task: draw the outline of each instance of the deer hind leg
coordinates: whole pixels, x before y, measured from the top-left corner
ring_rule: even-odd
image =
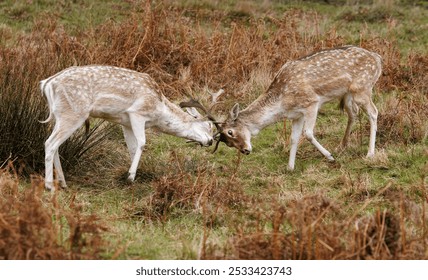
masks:
[[[146,122],[145,118],[134,114],[129,116],[130,121],[132,130],[136,145],[130,147],[136,147],[131,149],[128,145],[129,152],[134,154],[132,161],[131,166],[129,170],[129,175],[127,180],[130,182],[133,182],[135,178],[138,166],[141,156],[143,150],[146,142],[145,131],[145,122]],[[127,140],[131,142],[132,137]],[[130,134],[127,135],[130,136]],[[128,142],[127,143],[129,146]]]
[[[313,133],[316,121],[318,110],[318,104],[312,105],[314,106],[309,107],[305,114],[305,121],[304,125],[303,132],[306,138],[330,161],[334,161],[335,160],[329,151],[324,148],[315,138]]]
[[[58,149],[62,143],[66,141],[84,122],[86,118],[60,118],[56,116],[56,121],[55,126],[52,133],[45,143],[45,188],[53,191],[55,189],[54,185],[53,174],[53,167],[54,163],[58,174],[58,178],[62,185],[62,186],[66,186],[64,176],[59,158]]]
[[[348,116],[348,120],[346,130],[343,138],[341,142],[341,144],[342,148],[346,148],[348,146],[349,142],[349,138],[352,128],[352,127],[355,122],[356,117],[358,114],[359,109],[357,105],[353,101],[352,95],[347,93],[344,97],[343,102],[342,100],[344,109]]]
[[[304,119],[303,117],[302,117],[298,119],[294,119],[292,122],[291,138],[290,140],[291,144],[290,151],[289,160],[288,164],[287,169],[291,171],[294,170],[295,164],[295,160],[299,141],[302,134]]]
[[[377,128],[377,123],[378,111],[371,98],[372,93],[372,89],[362,91],[360,94],[353,94],[353,98],[358,105],[361,106],[368,116],[370,124],[370,135],[369,146],[368,150],[367,157],[373,157],[375,152],[375,143]]]
[[[60,160],[58,150],[57,150],[54,155],[54,165],[57,175],[57,177],[61,187],[64,188],[68,187],[67,186],[66,184],[64,175]]]

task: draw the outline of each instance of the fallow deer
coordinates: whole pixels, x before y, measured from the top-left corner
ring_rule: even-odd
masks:
[[[145,129],[151,127],[156,127],[163,132],[190,140],[199,143],[203,146],[209,146],[213,142],[211,121],[206,119],[195,110],[188,110],[189,114],[168,100],[161,92],[155,81],[147,74],[121,68],[109,66],[80,66],[68,68],[40,82],[41,91],[46,96],[49,107],[49,116],[43,123],[55,118],[55,125],[52,133],[45,143],[45,188],[55,190],[53,175],[53,165],[55,165],[58,180],[62,187],[66,187],[66,184],[58,152],[60,145],[65,141],[90,117],[99,118],[122,125],[125,141],[132,161],[129,171],[128,181],[134,181],[139,161],[146,142]]]
[[[220,141],[231,147],[235,147],[245,154],[252,152],[251,137],[267,126],[284,119],[292,119],[291,146],[287,170],[293,170],[295,166],[295,160],[299,138],[302,134],[330,161],[334,161],[333,155],[316,140],[313,132],[319,108],[325,103],[338,98],[349,116],[346,131],[342,141],[343,146],[347,145],[352,126],[358,112],[358,107],[361,106],[368,116],[370,124],[370,137],[367,157],[372,157],[375,152],[375,139],[376,135],[378,110],[372,101],[372,90],[381,73],[381,57],[377,54],[359,47],[351,46],[320,51],[297,60],[286,62],[277,73],[268,89],[246,108],[241,111],[238,104],[234,105],[226,121],[220,125],[220,134],[214,152],[217,148]]]

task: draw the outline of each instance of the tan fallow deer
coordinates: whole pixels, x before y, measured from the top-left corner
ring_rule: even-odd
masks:
[[[45,188],[55,190],[53,164],[55,167],[58,181],[63,188],[66,184],[58,152],[60,145],[66,140],[90,117],[99,118],[122,125],[123,132],[132,163],[130,167],[128,181],[134,181],[139,161],[146,142],[145,129],[151,127],[155,127],[165,133],[181,137],[205,146],[211,145],[213,141],[212,130],[212,122],[200,114],[193,108],[189,108],[188,113],[184,112],[181,108],[168,100],[161,92],[155,81],[147,74],[121,68],[109,66],[92,66],[80,66],[68,68],[40,82],[41,91],[46,96],[49,107],[49,117],[43,123],[47,122],[54,118],[55,124],[52,133],[45,143]]]
[[[235,147],[243,153],[248,155],[252,150],[251,137],[258,134],[265,127],[284,119],[292,119],[291,146],[287,170],[293,170],[295,166],[295,160],[299,139],[302,134],[330,161],[334,161],[333,156],[314,137],[314,129],[318,111],[323,104],[332,100],[339,99],[348,116],[348,121],[346,131],[342,141],[342,147],[347,145],[352,126],[360,106],[367,113],[370,124],[370,137],[367,157],[372,157],[375,152],[375,139],[376,135],[378,110],[372,101],[372,90],[381,73],[381,58],[378,54],[359,47],[351,46],[346,46],[338,48],[325,50],[285,63],[274,77],[273,81],[265,93],[261,95],[244,110],[240,110],[239,104],[235,104],[225,122],[220,125],[219,136],[214,152],[217,148],[219,143],[223,142],[230,147]]]

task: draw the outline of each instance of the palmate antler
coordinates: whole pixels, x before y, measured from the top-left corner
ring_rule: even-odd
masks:
[[[224,139],[222,139],[222,127],[219,125],[223,123],[222,122],[218,122],[212,115],[210,111],[211,111],[215,104],[219,103],[218,102],[217,100],[220,95],[224,93],[224,89],[220,89],[218,92],[214,93],[209,92],[212,98],[212,103],[209,109],[206,109],[199,101],[192,98],[191,97],[189,101],[182,102],[178,105],[182,108],[197,108],[204,112],[204,113],[209,120],[216,126],[217,130],[217,131],[213,136],[213,138],[217,141],[214,149],[212,153],[216,152],[218,146],[221,141],[224,142]]]

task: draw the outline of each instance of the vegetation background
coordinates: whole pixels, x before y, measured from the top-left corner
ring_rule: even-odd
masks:
[[[428,100],[428,7],[426,1],[388,0],[194,1],[82,0],[64,1],[42,0],[1,0],[0,8],[0,259],[427,259]],[[37,86],[39,81],[71,65],[102,64],[115,65],[149,73],[160,85],[165,95],[178,104],[190,94],[208,103],[208,90],[226,89],[214,114],[224,117],[235,102],[247,105],[267,88],[274,74],[285,62],[324,48],[341,46],[346,44],[358,45],[378,53],[383,57],[383,74],[377,84],[374,98],[379,110],[377,153],[374,159],[365,159],[368,137],[368,121],[362,113],[352,135],[352,144],[348,149],[335,151],[336,163],[329,163],[305,140],[301,140],[294,173],[286,171],[290,124],[285,121],[265,129],[253,140],[254,152],[249,156],[242,156],[235,150],[221,145],[216,155],[209,150],[188,145],[181,139],[150,131],[135,183],[129,186],[124,179],[130,162],[119,126],[93,121],[89,140],[80,131],[61,147],[60,152],[69,188],[52,194],[43,190],[44,144],[52,126],[37,122],[47,117],[47,105]],[[346,117],[333,102],[321,109],[315,132],[320,142],[329,150],[336,150],[346,127]]]

